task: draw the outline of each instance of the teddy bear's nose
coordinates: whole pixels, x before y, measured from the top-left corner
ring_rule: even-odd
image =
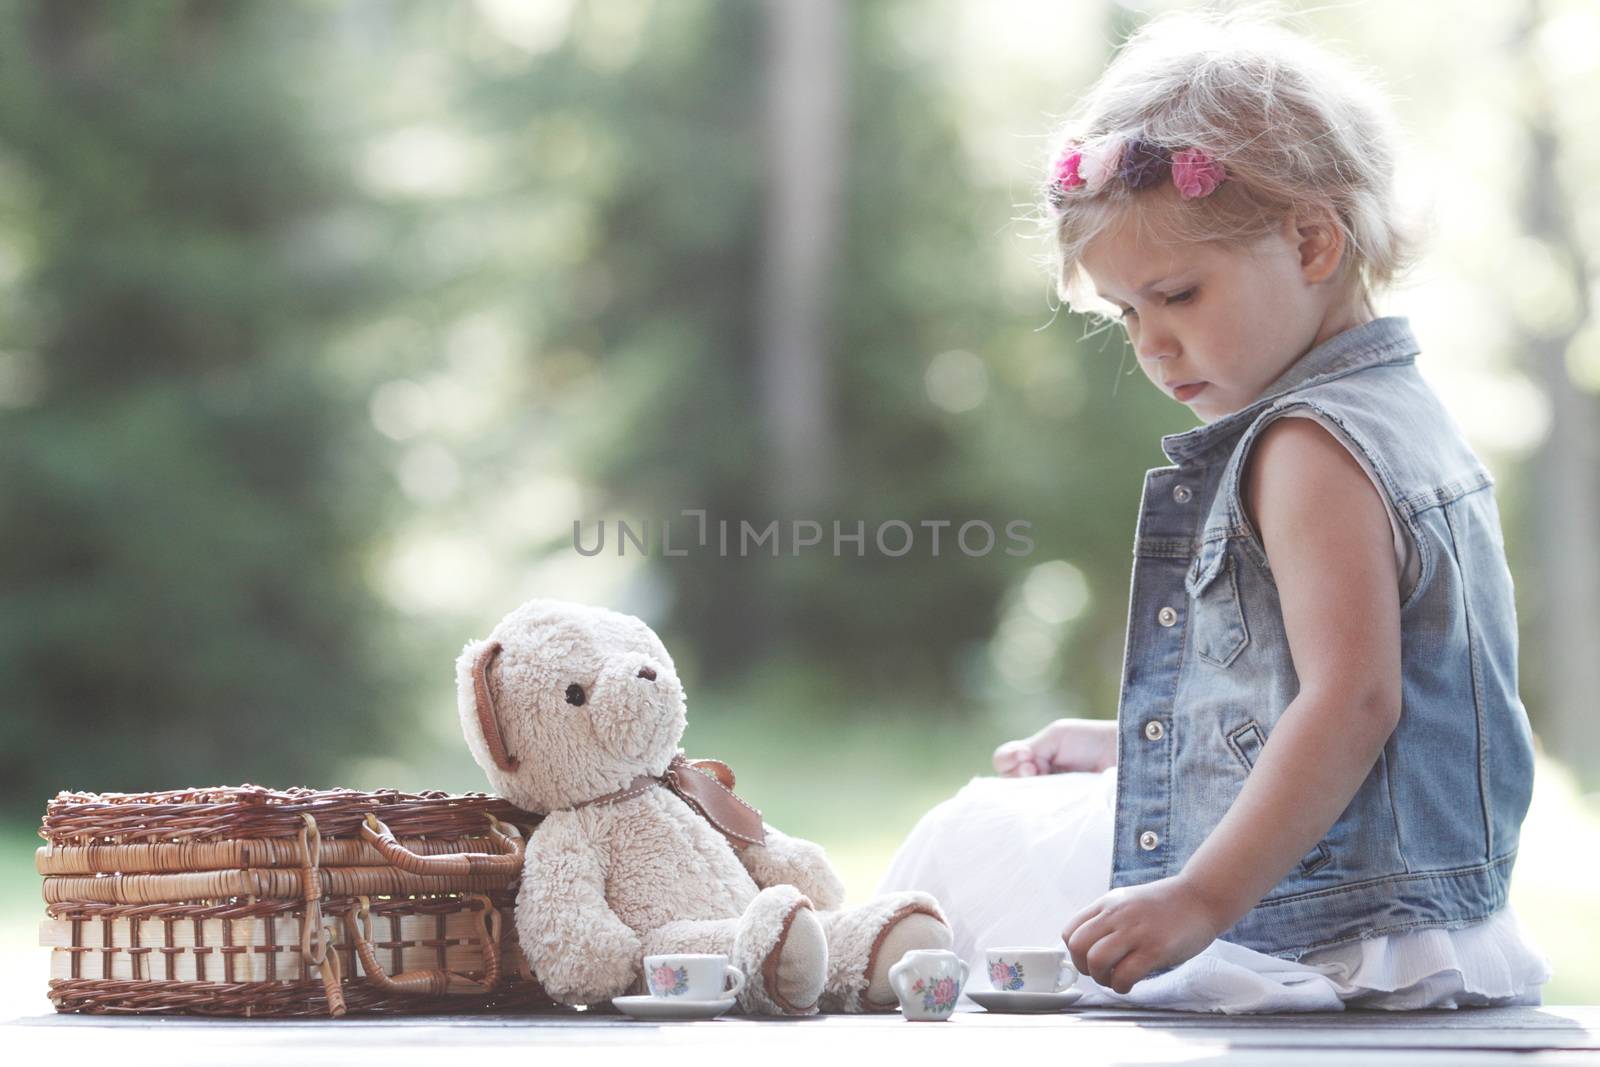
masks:
[[[636,676],[652,682],[656,680],[656,673],[650,666],[641,667]]]

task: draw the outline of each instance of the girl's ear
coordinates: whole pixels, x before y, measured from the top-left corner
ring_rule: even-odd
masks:
[[[1344,234],[1339,228],[1331,208],[1320,206],[1291,214],[1285,223],[1287,238],[1298,251],[1301,268],[1306,281],[1313,284],[1323,282],[1334,276],[1342,262],[1345,245]]]

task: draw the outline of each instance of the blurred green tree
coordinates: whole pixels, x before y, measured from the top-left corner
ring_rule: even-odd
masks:
[[[1119,388],[1119,374],[1133,368],[1119,331],[1086,340],[1066,334],[1083,324],[1067,315],[1040,333],[1051,316],[1048,281],[1040,274],[1037,301],[1019,312],[1007,292],[1005,256],[1016,255],[1015,189],[989,184],[960,133],[960,105],[935,64],[905,50],[901,30],[913,7],[844,4],[835,42],[843,70],[842,227],[829,264],[825,361],[828,483],[803,513],[780,481],[763,317],[785,290],[770,279],[774,149],[772,5],[707,2],[643,7],[642,46],[621,62],[594,42],[606,29],[607,5],[578,4],[559,44],[521,64],[471,64],[463,108],[480,117],[491,140],[530,147],[527,183],[506,191],[529,211],[580,203],[581,266],[530,270],[525,292],[546,353],[593,362],[607,391],[535,397],[539,373],[529,373],[529,402],[550,403],[565,430],[563,455],[597,494],[584,518],[590,545],[596,519],[672,519],[679,549],[698,531],[682,509],[706,510],[710,546],[667,559],[656,544],[650,566],[669,591],[669,639],[691,649],[703,679],[721,686],[780,661],[827,703],[858,707],[879,696],[969,710],[986,685],[989,642],[1026,574],[1044,561],[1069,560],[1089,586],[1082,620],[1044,619],[1045,659],[1033,683],[1042,701],[1109,717],[1116,707],[1132,533],[1144,469],[1163,463],[1158,436],[1186,425],[1152,389]],[[916,544],[902,557],[880,552],[873,533],[890,519],[910,524]],[[987,555],[965,555],[955,537],[967,520],[987,521],[999,538]],[[759,528],[780,519],[779,558],[766,546],[738,555],[739,521]],[[788,522],[799,517],[821,523],[824,543],[793,555]],[[1006,523],[1029,521],[1030,554],[1007,556]],[[864,522],[866,546],[832,553],[832,521],[848,535]],[[717,520],[728,520],[730,554],[718,551]],[[936,556],[926,522],[945,522]],[[896,552],[905,534],[889,531],[885,543]],[[544,550],[572,555],[569,541]]]
[[[55,789],[130,790],[245,780],[315,784],[351,754],[391,745],[399,694],[370,640],[378,610],[363,582],[362,551],[388,490],[359,475],[364,411],[348,387],[323,370],[323,346],[331,325],[368,307],[388,283],[372,263],[353,269],[317,255],[317,221],[357,203],[337,160],[309,134],[308,99],[297,90],[322,13],[301,5],[165,2],[133,4],[37,1],[0,5],[0,240],[13,254],[19,277],[4,290],[0,334],[9,384],[0,422],[0,667],[7,721],[0,753],[0,801],[35,812]]]

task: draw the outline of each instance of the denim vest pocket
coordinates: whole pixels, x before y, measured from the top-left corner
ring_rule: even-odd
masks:
[[[1265,744],[1266,736],[1258,723],[1254,719],[1226,733],[1226,743],[1229,749],[1245,768],[1247,774],[1251,771],[1258,754]],[[1325,841],[1319,841],[1301,861],[1299,870],[1304,874],[1310,874],[1331,860],[1331,853]]]
[[[1190,623],[1194,636],[1194,647],[1200,658],[1219,667],[1228,667],[1250,640],[1242,609],[1233,562],[1227,551],[1225,539],[1204,543],[1185,577],[1185,585],[1190,597]]]

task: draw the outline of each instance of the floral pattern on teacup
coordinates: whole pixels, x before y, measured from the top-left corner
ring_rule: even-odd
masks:
[[[923,997],[923,1010],[933,1012],[943,1012],[953,1009],[958,993],[956,980],[951,977],[943,977],[932,980],[918,978],[911,988],[912,995]]]
[[[652,994],[658,996],[680,996],[688,990],[687,968],[683,967],[674,968],[664,964],[653,969],[649,976],[649,983]]]
[[[1003,960],[996,960],[990,966],[989,975],[992,986],[998,990],[1016,991],[1022,989],[1024,984],[1024,970],[1021,962],[1009,964]]]

